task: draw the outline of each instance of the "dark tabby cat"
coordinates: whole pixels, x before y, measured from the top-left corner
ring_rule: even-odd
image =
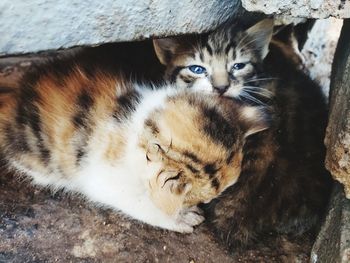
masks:
[[[291,59],[292,49],[271,39],[273,32],[273,20],[263,20],[245,31],[237,26],[225,26],[210,34],[154,40],[155,50],[161,62],[167,66],[167,78],[181,86],[205,92],[211,92],[241,100],[247,104],[269,105],[272,110],[271,118],[273,127],[251,137],[247,142],[243,150],[244,155],[241,174],[237,182],[207,208],[210,223],[222,240],[231,247],[244,246],[260,238],[260,234],[273,232],[297,235],[316,228],[327,202],[331,186],[331,181],[323,165],[325,150],[323,141],[327,115],[326,104],[319,87],[295,66],[295,60]]]

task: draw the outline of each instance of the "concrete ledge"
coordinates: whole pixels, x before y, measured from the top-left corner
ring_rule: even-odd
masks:
[[[179,1],[167,0],[104,0],[100,1],[92,0],[83,1],[79,0],[25,0],[21,1],[4,0],[0,2],[0,55],[34,52],[84,45],[95,45],[110,42],[118,42],[144,39],[152,36],[173,35],[187,33],[207,31],[216,27],[228,19],[242,15],[245,11],[240,5],[240,0],[183,0]]]

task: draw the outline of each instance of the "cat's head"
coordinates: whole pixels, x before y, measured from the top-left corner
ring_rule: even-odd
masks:
[[[165,107],[155,112],[146,120],[143,144],[146,153],[145,157],[150,162],[161,162],[160,169],[149,184],[151,195],[155,203],[163,210],[170,214],[174,213],[181,208],[195,205],[212,200],[228,187],[236,182],[240,174],[243,155],[243,147],[247,137],[260,132],[268,128],[269,122],[268,114],[259,107],[247,106],[230,99],[213,95],[187,92],[168,98]]]
[[[207,35],[195,35],[170,38],[154,39],[154,45],[155,51],[161,63],[167,67],[166,74],[167,79],[181,87],[185,87],[200,91],[209,92],[213,91],[221,95],[236,98],[254,96],[254,94],[261,92],[261,88],[257,87],[253,87],[253,80],[258,78],[260,68],[263,60],[268,52],[268,47],[272,36],[273,28],[273,20],[266,19],[245,30],[241,30],[234,26],[225,26]]]

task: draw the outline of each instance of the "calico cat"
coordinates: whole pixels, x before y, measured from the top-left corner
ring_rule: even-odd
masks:
[[[81,61],[81,55],[74,55],[39,65],[23,78],[18,88],[9,93],[0,93],[0,145],[2,154],[8,163],[10,169],[29,176],[35,184],[78,193],[99,204],[119,210],[133,218],[155,226],[180,232],[191,232],[194,226],[205,220],[196,204],[209,201],[235,182],[240,172],[243,157],[242,151],[246,138],[269,128],[267,114],[257,107],[245,106],[231,100],[179,88],[174,85],[165,85],[156,89],[139,85],[126,80],[122,75],[86,65],[95,65],[87,58]]]
[[[316,227],[325,209],[332,184],[331,180],[323,165],[325,150],[323,143],[324,134],[327,117],[327,108],[320,88],[298,69],[294,59],[290,59],[293,50],[273,39],[273,20],[266,19],[247,29],[243,29],[236,25],[225,25],[212,33],[154,40],[155,50],[160,61],[167,66],[166,75],[169,81],[186,88],[240,100],[245,105],[264,105],[271,109],[271,128],[249,138],[243,148],[243,158],[241,172],[236,184],[227,189],[221,196],[212,202],[206,208],[210,224],[222,241],[232,248],[244,247],[262,238],[262,234],[275,233],[297,235],[310,231],[316,231]]]

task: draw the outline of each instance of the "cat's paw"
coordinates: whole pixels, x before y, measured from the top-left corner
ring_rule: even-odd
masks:
[[[176,231],[184,233],[192,233],[193,231],[193,227],[198,225],[204,221],[205,219],[202,212],[197,206],[193,206],[193,207],[183,209],[179,214],[177,220],[178,229]]]

